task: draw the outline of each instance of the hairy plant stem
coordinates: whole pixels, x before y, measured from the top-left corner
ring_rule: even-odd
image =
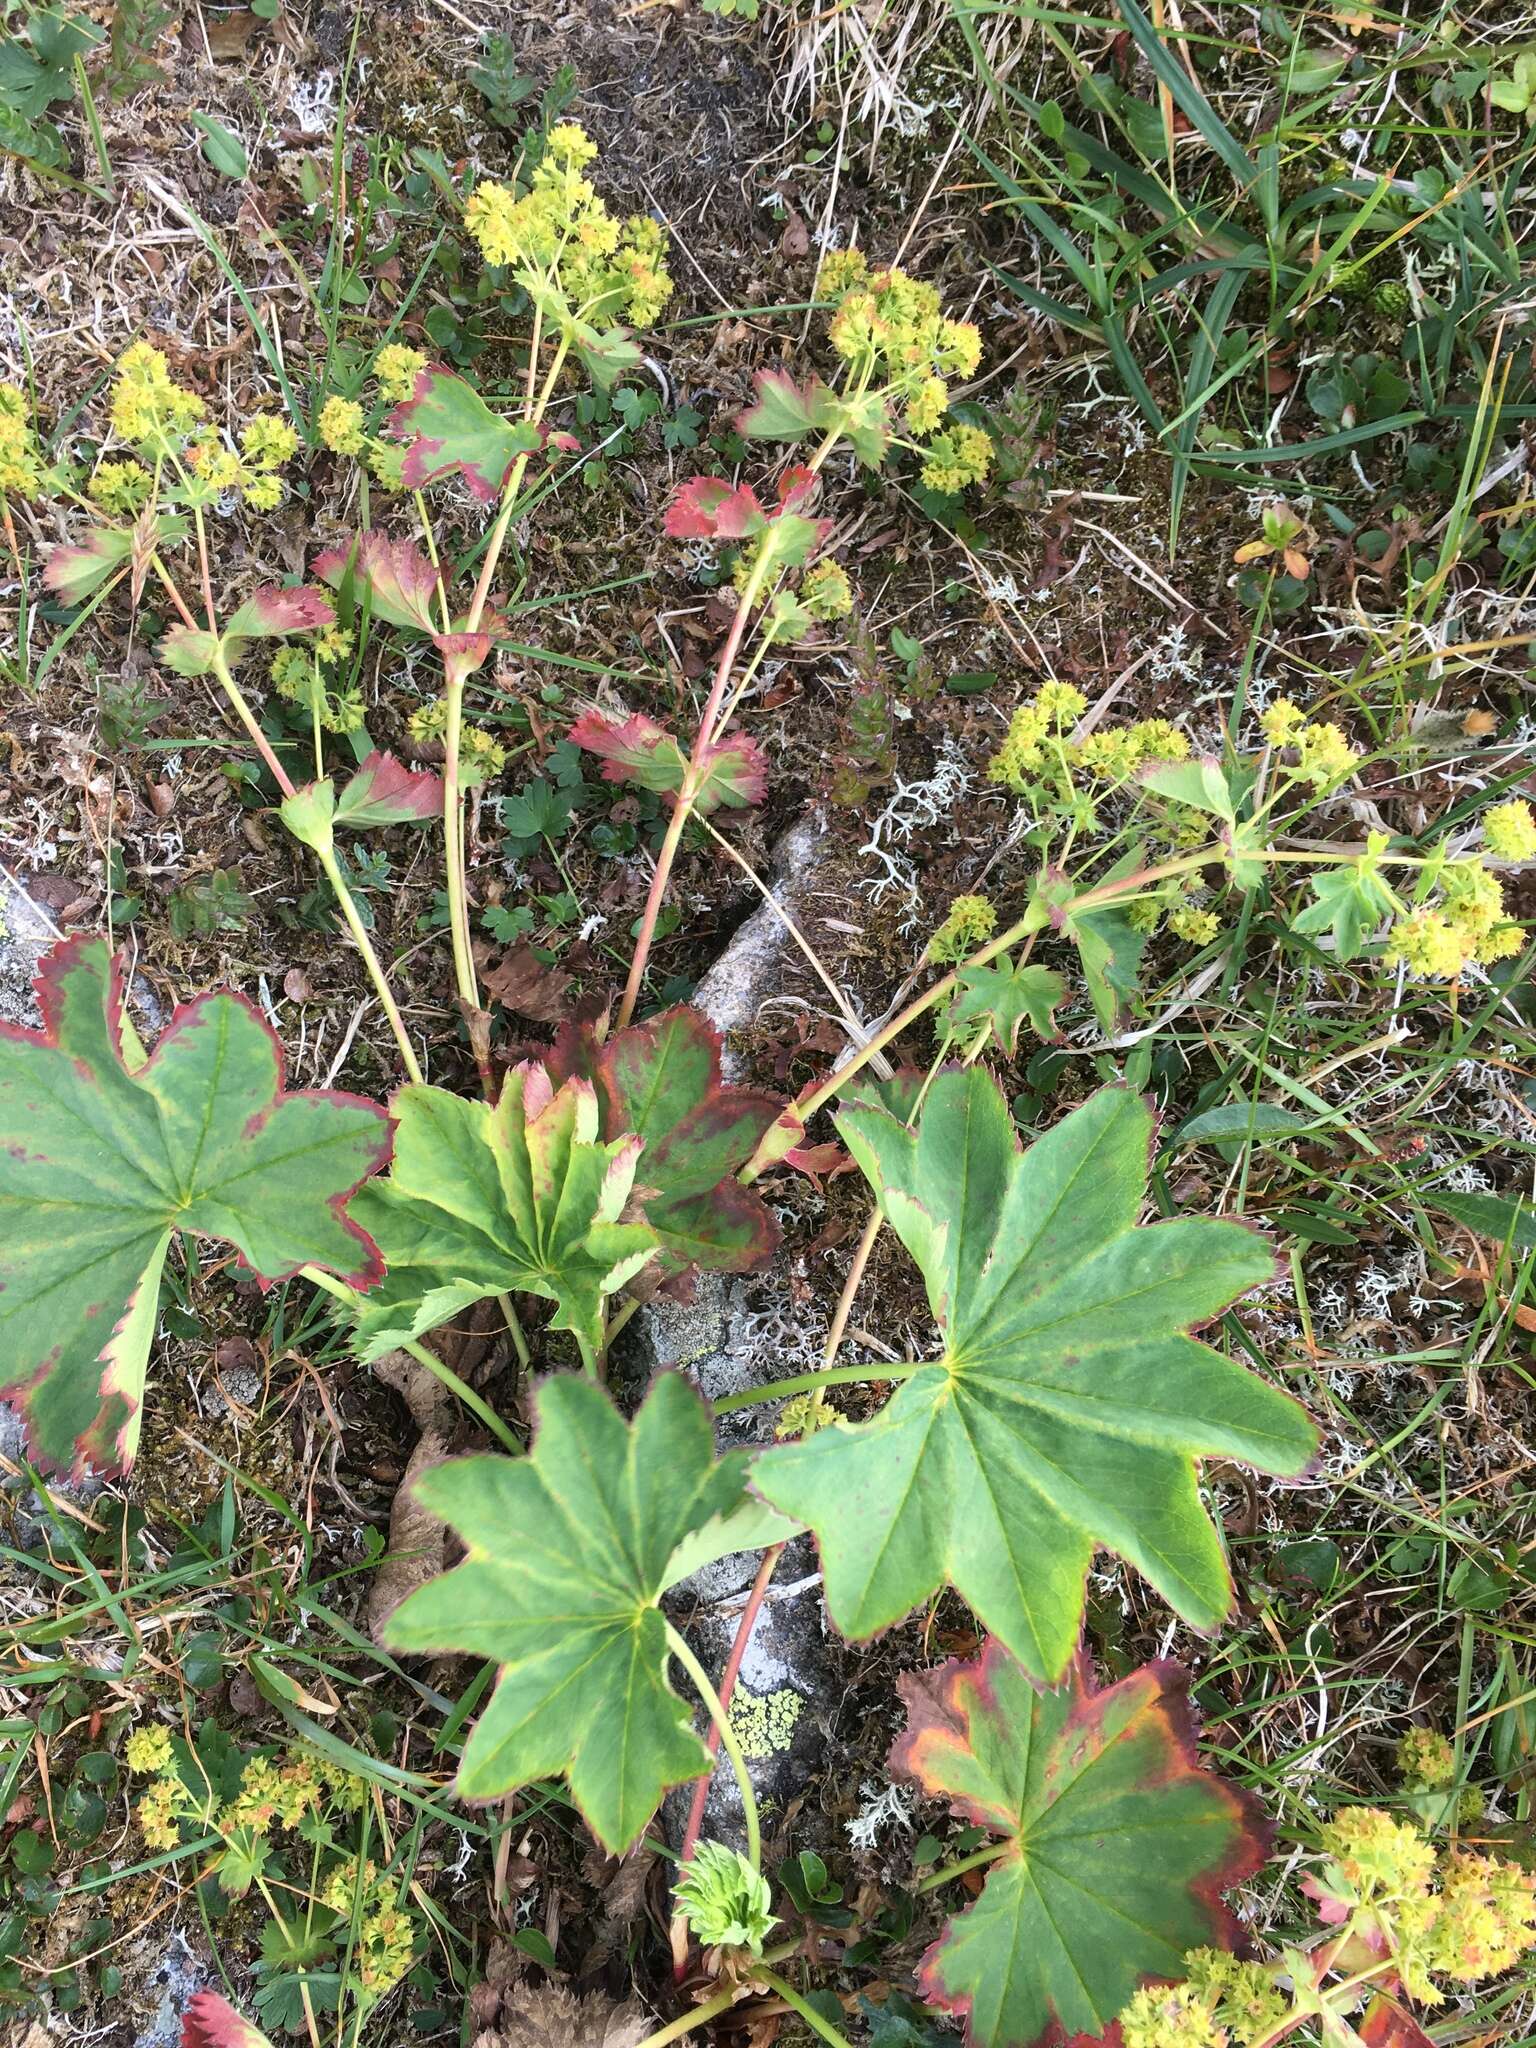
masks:
[[[1011,1844],[1004,1841],[992,1843],[935,1871],[915,1884],[912,1889],[919,1895],[929,1892],[974,1869],[984,1867],[998,1860],[1009,1851]]]
[[[445,861],[450,933],[458,997],[472,1010],[480,1009],[478,984],[474,969],[467,892],[460,754],[461,750],[464,674],[445,664],[444,805]],[[528,451],[519,452],[504,484],[498,514],[490,536],[463,630],[478,633],[529,460]],[[568,351],[568,339],[562,336],[543,384],[527,405],[526,424],[537,426],[549,401]],[[537,356],[538,336],[536,327],[530,369]]]
[[[746,1762],[724,1706],[701,1663],[683,1637],[670,1622],[665,1622],[666,1640],[670,1650],[684,1668],[707,1709],[734,1772],[742,1800],[748,1859],[755,1873],[761,1871],[761,1844],[760,1825],[755,1796]]]
[[[323,871],[336,896],[339,908],[362,958],[390,1027],[410,1082],[424,1084],[424,1075],[401,1014],[367,930],[362,922],[353,897],[342,874],[333,849],[317,850],[316,854]]]
[[[739,1983],[730,1983],[712,1997],[644,2039],[637,2048],[666,2048],[730,2009],[740,2001],[741,1989]],[[797,1939],[780,1944],[766,1953],[758,1967],[773,1965],[790,1959],[801,1946]]]
[[[741,593],[717,666],[709,697],[701,715],[693,750],[680,788],[675,795],[671,818],[654,868],[626,984],[614,1028],[622,1031],[630,1022],[636,1008],[661,909],[676,856],[700,787],[713,726],[763,578],[760,567],[755,567]]]
[[[480,1395],[419,1340],[407,1339],[398,1347],[431,1371],[435,1378],[474,1414],[511,1455],[520,1459],[524,1456],[524,1447]],[[300,1268],[301,1276],[349,1307],[356,1308],[363,1298],[345,1282],[312,1264]]]
[[[748,1644],[765,1600],[770,1580],[786,1545],[779,1543],[765,1551],[741,1616],[718,1689],[721,1708],[728,1710]],[[678,1872],[685,1870],[694,1853],[701,1831],[712,1774],[701,1776],[695,1787],[678,1857]],[[681,1982],[686,1974],[688,1951],[687,1923],[681,1914],[674,1914],[670,1930],[675,1982]],[[712,1758],[717,1756],[720,1738],[718,1727],[712,1724],[706,1743]]]
[[[924,1369],[925,1361],[903,1361],[873,1366],[857,1365],[811,1372],[713,1398],[709,1406],[716,1415],[759,1403],[819,1390],[832,1385],[903,1380]]]
[[[783,1978],[765,1965],[759,1965],[753,1972],[754,1979],[770,1988],[823,2040],[830,2044],[830,2048],[851,2048],[847,2038],[829,2022]]]

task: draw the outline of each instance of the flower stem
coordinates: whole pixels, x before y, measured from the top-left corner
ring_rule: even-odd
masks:
[[[765,1552],[741,1616],[719,1687],[720,1704],[727,1712],[745,1653],[767,1594],[769,1582],[786,1545],[778,1543]],[[677,1861],[679,1874],[686,1869],[697,1845],[708,1797],[709,1777],[700,1777],[695,1787]],[[686,1923],[681,1914],[674,1914],[670,1929],[675,1980],[681,1982],[686,1973],[688,1948]],[[717,1753],[720,1739],[718,1726],[712,1726],[706,1745],[714,1757]]]
[[[734,1772],[742,1801],[748,1859],[755,1873],[761,1871],[761,1835],[756,1800],[745,1758],[724,1706],[703,1667],[683,1637],[670,1622],[665,1622],[667,1646],[684,1668],[707,1709]]]
[[[424,1084],[424,1074],[376,952],[332,849],[316,849],[317,858],[336,896],[339,908],[358,949],[391,1029],[409,1079],[419,1085]]]
[[[213,662],[211,670],[285,798],[295,793],[294,785],[261,729],[248,702],[236,684],[225,660],[220,654]]]

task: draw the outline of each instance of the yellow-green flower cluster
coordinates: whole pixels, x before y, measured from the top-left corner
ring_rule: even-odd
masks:
[[[321,639],[340,637],[349,644],[339,648],[335,660],[343,659],[350,645],[350,637],[340,629],[330,629],[312,644],[291,642],[281,647],[270,660],[269,677],[278,694],[301,708],[326,731],[341,735],[361,730],[366,720],[366,706],[361,689],[332,672],[332,663],[321,650]]]
[[[1211,2004],[1185,1986],[1148,1986],[1137,1992],[1119,2017],[1123,2048],[1227,2048],[1231,2036],[1217,2024]]]
[[[1033,700],[1014,711],[1006,738],[988,765],[988,779],[1002,784],[1021,796],[1039,796],[1043,782],[1057,793],[1079,775],[1095,784],[1118,785],[1128,781],[1138,768],[1152,761],[1184,759],[1190,754],[1187,737],[1166,719],[1147,719],[1128,726],[1095,730],[1077,742],[1068,735],[1087,707],[1085,695],[1071,685],[1053,681],[1042,685]]]
[[[1483,820],[1485,855],[1490,858],[1505,862],[1523,862],[1536,857],[1536,820],[1528,803],[1520,800],[1512,800],[1488,810]]]
[[[361,1908],[354,1964],[362,1991],[360,2003],[364,2012],[379,2001],[411,1968],[417,1929],[408,1911],[400,1905],[395,1888],[387,1876],[382,1879],[372,1859],[360,1864],[355,1855],[335,1865],[320,1888],[320,1903],[351,1922]]]
[[[316,428],[323,445],[332,452],[356,457],[363,454],[367,446],[363,406],[358,402],[339,395],[333,395],[324,402],[316,422]]]
[[[1194,945],[1205,945],[1214,940],[1220,929],[1220,921],[1214,912],[1181,904],[1168,913],[1168,926],[1173,935]]]
[[[334,393],[322,406],[315,423],[322,445],[331,452],[365,461],[373,477],[388,491],[402,489],[401,469],[407,449],[369,433],[365,408],[360,401]],[[426,358],[418,351],[399,345],[381,350],[373,368],[384,397],[393,400],[409,396],[418,370],[426,365]]]
[[[1384,959],[1388,965],[1402,964],[1415,974],[1431,979],[1453,980],[1470,965],[1486,965],[1519,952],[1525,941],[1526,932],[1506,915],[1500,882],[1477,858],[1465,858],[1425,869],[1424,891],[1438,886],[1438,901],[1419,901],[1392,926]]]
[[[120,461],[102,460],[91,477],[87,489],[89,497],[104,511],[115,517],[132,517],[148,501],[154,486],[151,472],[134,458]]]
[[[563,123],[552,128],[527,192],[521,196],[492,180],[481,181],[465,206],[465,225],[488,262],[508,269],[545,315],[567,329],[577,322],[601,328],[623,323],[640,328],[651,326],[672,294],[664,228],[645,215],[615,220],[583,170],[598,154],[596,146],[576,123]]]
[[[172,1738],[169,1730],[159,1723],[147,1723],[133,1729],[124,1745],[124,1759],[130,1771],[143,1775],[156,1775],[165,1770],[172,1760]]]
[[[1293,701],[1285,697],[1274,699],[1261,715],[1262,730],[1273,745],[1294,748],[1299,758],[1293,775],[1319,789],[1329,788],[1347,777],[1358,764],[1359,757],[1337,723],[1310,721]]]
[[[905,428],[924,447],[923,483],[938,491],[952,494],[986,478],[995,454],[990,437],[979,427],[955,423],[946,427],[952,378],[972,376],[980,363],[981,341],[975,324],[946,318],[937,288],[895,267],[872,270],[861,250],[847,249],[826,256],[818,280],[818,292],[833,304],[828,341],[847,366],[847,387],[850,398],[873,394],[901,414]]]
[[[983,481],[990,470],[993,457],[993,444],[983,428],[957,423],[934,435],[925,448],[920,480],[929,488],[947,494],[956,494],[971,484]]]
[[[9,383],[0,383],[0,497],[31,498],[39,492],[42,482],[42,463],[31,427],[28,406],[24,395],[18,387]]]
[[[994,934],[997,923],[997,911],[986,897],[975,894],[965,894],[955,898],[943,922],[932,935],[927,948],[927,959],[934,964],[951,964],[965,959]]]
[[[466,720],[461,722],[459,774],[461,784],[465,789],[482,784],[500,773],[505,764],[506,752],[504,745],[486,730]],[[447,705],[445,699],[437,698],[418,707],[411,715],[408,723],[411,736],[419,742],[443,742],[447,728]]]
[[[411,397],[418,373],[427,366],[427,357],[423,352],[405,345],[392,343],[381,348],[373,360],[372,371],[383,396],[392,402],[401,402]]]
[[[1267,1968],[1260,1963],[1242,1960],[1229,1951],[1203,1947],[1189,1952],[1185,1959],[1189,1975],[1185,1989],[1196,1993],[1215,2009],[1234,2040],[1244,2048],[1264,2037],[1287,2016],[1291,2005]]]
[[[1504,1972],[1536,1945],[1536,1875],[1496,1858],[1448,1849],[1439,1855],[1416,1829],[1376,1809],[1345,1809],[1322,1829],[1322,1845],[1330,1860],[1321,1880],[1328,1895],[1351,1909],[1355,1927],[1380,1953],[1390,1955],[1408,1995],[1421,2004],[1438,2005],[1447,1997],[1436,1977],[1471,1984]]]
[[[288,423],[272,415],[256,415],[242,429],[240,452],[227,445],[213,428],[206,429],[188,443],[184,457],[197,482],[209,496],[237,490],[247,507],[256,511],[274,511],[282,500],[282,487],[278,472],[297,453],[298,436]]]
[[[196,394],[172,381],[165,355],[142,341],[126,350],[115,365],[111,412],[112,430],[120,441],[152,454],[167,454],[178,450],[205,417],[205,404]]]
[[[830,559],[825,559],[812,565],[802,577],[798,598],[805,611],[814,619],[829,620],[847,616],[853,609],[853,594],[847,574],[840,564]]]
[[[1449,1739],[1438,1731],[1422,1726],[1413,1726],[1406,1731],[1399,1743],[1397,1753],[1397,1768],[1405,1786],[1418,1790],[1440,1790],[1448,1788],[1454,1782],[1455,1772],[1454,1748]]]

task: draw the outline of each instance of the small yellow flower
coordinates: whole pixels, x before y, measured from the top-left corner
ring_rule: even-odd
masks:
[[[253,511],[268,512],[276,509],[282,500],[283,491],[280,479],[272,474],[249,475],[242,481],[241,491],[244,502]]]
[[[817,281],[818,296],[828,300],[839,300],[857,285],[862,284],[867,275],[867,260],[863,251],[857,248],[828,251],[822,260]]]
[[[127,517],[137,512],[150,496],[153,488],[153,479],[149,471],[137,461],[101,461],[90,480],[87,493],[103,510],[114,516]]]
[[[427,358],[423,352],[401,344],[389,344],[380,349],[373,362],[373,373],[385,397],[393,401],[404,401],[411,396],[419,372],[427,367]]]
[[[0,494],[26,499],[37,495],[41,485],[41,462],[30,424],[29,409],[24,394],[14,384],[0,383]]]
[[[801,582],[800,601],[813,618],[829,620],[847,616],[853,608],[853,595],[847,575],[840,563],[826,559],[807,570]]]
[[[1488,811],[1483,820],[1485,850],[1490,857],[1501,861],[1522,862],[1536,857],[1536,820],[1528,803],[1521,800],[1511,800]]]
[[[926,957],[935,964],[951,963],[965,959],[991,936],[996,929],[997,915],[995,908],[984,896],[969,894],[955,898],[945,919],[930,938]]]
[[[948,405],[948,388],[941,377],[933,375],[923,379],[908,403],[905,415],[906,425],[913,434],[925,437],[939,427]]]
[[[355,401],[337,395],[329,398],[322,407],[317,424],[323,446],[339,454],[354,456],[362,454],[366,445],[363,407]]]
[[[1301,710],[1290,698],[1280,697],[1273,700],[1261,715],[1260,722],[1263,731],[1272,744],[1283,746],[1294,744],[1306,720]]]
[[[269,470],[276,469],[290,460],[298,449],[298,435],[289,422],[273,415],[257,415],[247,422],[241,437],[242,451],[249,462],[258,469]]]
[[[1181,905],[1170,912],[1168,918],[1169,928],[1176,936],[1191,944],[1204,945],[1215,939],[1220,929],[1219,920],[1215,913]]]
[[[132,1773],[144,1775],[154,1775],[162,1772],[171,1761],[173,1752],[170,1732],[160,1723],[145,1723],[135,1728],[129,1735],[124,1745],[124,1759]]]
[[[984,430],[966,425],[956,425],[938,434],[929,442],[921,475],[925,486],[943,493],[953,494],[985,479],[993,460],[993,443]]]

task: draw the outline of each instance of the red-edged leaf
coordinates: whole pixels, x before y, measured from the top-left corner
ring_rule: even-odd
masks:
[[[573,743],[604,760],[603,777],[614,782],[633,782],[675,802],[688,770],[688,757],[675,737],[645,714],[633,713],[620,723],[590,711],[577,720],[568,734]],[[766,762],[757,743],[738,735],[728,735],[706,749],[695,806],[704,812],[717,807],[739,808],[762,801],[766,786]]]
[[[1170,1663],[1149,1663],[1107,1690],[1097,1691],[1082,1653],[1061,1688],[1041,1692],[994,1638],[978,1659],[899,1679],[909,1724],[891,1752],[890,1768],[1006,1841],[975,1903],[954,1918],[923,1959],[920,1976],[927,2001],[966,2019],[966,2041],[990,2048],[1047,2048],[1075,2035],[1099,2037],[1144,1981],[1182,1977],[1184,1952],[1200,1945],[1234,1946],[1241,1929],[1220,1894],[1260,1866],[1268,1838],[1255,1801],[1198,1764],[1184,1672]]]
[[[703,760],[704,776],[696,802],[697,808],[707,811],[718,804],[730,808],[741,808],[760,803],[766,792],[767,762],[757,742],[738,734],[728,734],[707,748]]]
[[[125,1469],[134,1456],[163,1263],[179,1230],[234,1244],[263,1285],[314,1263],[364,1287],[383,1275],[376,1245],[344,1212],[348,1198],[391,1154],[391,1119],[376,1105],[339,1091],[286,1092],[282,1048],[258,1010],[239,995],[212,992],[178,1008],[148,1063],[131,1073],[121,1057],[124,975],[102,941],[79,937],[54,948],[39,974],[40,1032],[0,1024],[0,1396],[18,1407],[38,1458],[53,1467]]]
[[[314,573],[334,590],[340,588],[350,569],[358,586],[366,592],[370,615],[391,625],[432,634],[440,623],[434,608],[438,576],[429,558],[409,539],[392,539],[382,531],[371,530],[355,537],[345,546],[327,550],[315,558]]]
[[[328,596],[312,586],[264,586],[247,599],[230,618],[221,635],[177,624],[166,633],[158,649],[159,658],[177,673],[191,677],[210,672],[220,659],[231,668],[240,660],[250,640],[318,629],[334,621],[334,611]]]
[[[543,442],[540,430],[522,421],[506,421],[494,413],[465,379],[436,364],[420,370],[412,396],[394,409],[388,425],[393,439],[409,444],[401,473],[405,487],[412,490],[459,473],[471,492],[485,503],[496,501],[518,455],[535,453]]]
[[[851,1156],[834,1141],[829,1140],[810,1147],[793,1146],[783,1154],[783,1161],[810,1180],[819,1194],[823,1192],[823,1177],[831,1178],[857,1169]]]
[[[1356,2030],[1364,2048],[1435,2048],[1431,2038],[1409,2011],[1385,1994],[1379,1993],[1372,1997]]]
[[[81,604],[113,575],[126,567],[132,554],[133,536],[130,530],[111,528],[92,528],[81,544],[54,546],[46,555],[43,576],[44,585],[68,605]]]
[[[490,632],[457,632],[433,635],[433,643],[442,659],[446,676],[450,683],[461,683],[480,668],[492,652],[494,644]]]
[[[195,1994],[183,2012],[180,2048],[273,2048],[269,2038],[242,2016],[217,1993],[205,1990]]]
[[[258,589],[237,610],[224,629],[225,644],[250,638],[277,637],[317,629],[334,622],[334,608],[324,592],[312,586],[283,587],[271,585]]]
[[[681,486],[666,511],[663,528],[672,538],[740,539],[761,530],[766,523],[766,514],[754,491],[748,486],[733,486],[720,477],[696,476]]]
[[[803,513],[812,501],[819,487],[819,477],[807,465],[796,463],[785,470],[777,485],[778,509],[782,512]]]
[[[698,1011],[679,1005],[643,1024],[619,1032],[603,1046],[596,1065],[606,1132],[637,1134],[644,1142],[635,1182],[644,1192],[644,1215],[667,1249],[663,1268],[698,1266],[740,1271],[761,1264],[778,1240],[772,1216],[754,1192],[733,1179],[783,1105],[765,1092],[721,1085],[719,1035]]]
[[[443,786],[440,777],[427,771],[410,771],[396,757],[374,750],[338,795],[333,823],[358,829],[412,822],[425,822],[442,816],[443,808]]]

